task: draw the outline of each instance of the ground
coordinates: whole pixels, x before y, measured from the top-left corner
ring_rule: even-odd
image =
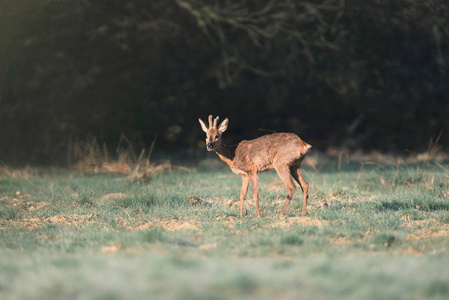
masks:
[[[278,217],[286,192],[275,172],[260,174],[261,219],[256,218],[251,192],[248,193],[244,218],[239,217],[239,193],[241,178],[216,161],[205,161],[194,167],[170,170],[157,175],[149,182],[137,182],[124,175],[88,174],[67,170],[22,170],[3,172],[0,181],[0,299],[59,299],[63,298],[116,299],[244,299],[293,299],[380,299],[444,299],[449,297],[449,205],[449,172],[445,162],[431,159],[411,160],[404,158],[366,157],[349,160],[341,156],[312,158],[303,168],[305,176],[311,187],[307,216],[300,217],[301,193],[299,187],[285,218]]]

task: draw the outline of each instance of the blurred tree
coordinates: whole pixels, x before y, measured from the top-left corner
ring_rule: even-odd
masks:
[[[339,48],[339,43],[344,36],[344,31],[338,25],[344,11],[344,2],[333,0],[318,1],[314,3],[294,1],[253,1],[249,3],[245,1],[236,4],[229,1],[217,1],[212,5],[197,1],[177,0],[178,5],[189,13],[195,19],[198,26],[220,53],[221,59],[215,72],[219,86],[224,89],[239,78],[242,72],[247,71],[255,75],[265,77],[287,77],[291,76],[290,72],[297,74],[298,70],[290,64],[299,64],[295,67],[306,67],[310,64],[315,64],[316,60],[314,53]]]
[[[69,140],[94,136],[112,147],[118,144],[121,134],[141,140],[147,148],[158,133],[158,149],[196,148],[202,136],[196,119],[211,114],[231,117],[228,139],[250,138],[272,131],[295,131],[317,148],[332,146],[386,150],[423,150],[431,139],[443,131],[442,145],[448,145],[449,81],[449,7],[444,0],[416,0],[367,2],[360,0],[312,0],[308,1],[274,0],[231,1],[177,0],[95,0],[2,0],[0,6],[0,162],[54,162],[65,158]]]

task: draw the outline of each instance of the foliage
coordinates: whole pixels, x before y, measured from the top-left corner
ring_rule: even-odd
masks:
[[[430,139],[443,132],[440,145],[448,146],[449,80],[449,8],[445,0],[417,1],[379,1],[368,3],[358,0],[279,1],[267,0],[244,1],[162,0],[145,1],[91,0],[4,0],[0,5],[0,104],[0,157],[3,162],[64,162],[69,140],[97,136],[100,144],[115,145],[122,134],[142,140],[146,149],[159,132],[158,146],[162,149],[197,149],[201,134],[196,119],[211,114],[230,117],[229,139],[250,138],[272,131],[293,131],[318,148],[333,146],[385,150],[423,150]]]

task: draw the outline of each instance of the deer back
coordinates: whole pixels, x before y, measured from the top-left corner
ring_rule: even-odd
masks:
[[[253,140],[245,140],[240,142],[237,146],[235,152],[235,157],[233,161],[233,169],[240,170],[247,172],[253,170],[260,172],[273,169],[276,165],[285,164],[291,166],[300,163],[303,158],[307,153],[311,146],[303,141],[296,135],[292,133],[274,133],[272,134],[266,135]]]

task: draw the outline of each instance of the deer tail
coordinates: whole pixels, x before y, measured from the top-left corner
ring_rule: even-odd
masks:
[[[306,155],[312,147],[311,145],[301,140],[300,146],[301,145],[299,150],[302,156]]]

